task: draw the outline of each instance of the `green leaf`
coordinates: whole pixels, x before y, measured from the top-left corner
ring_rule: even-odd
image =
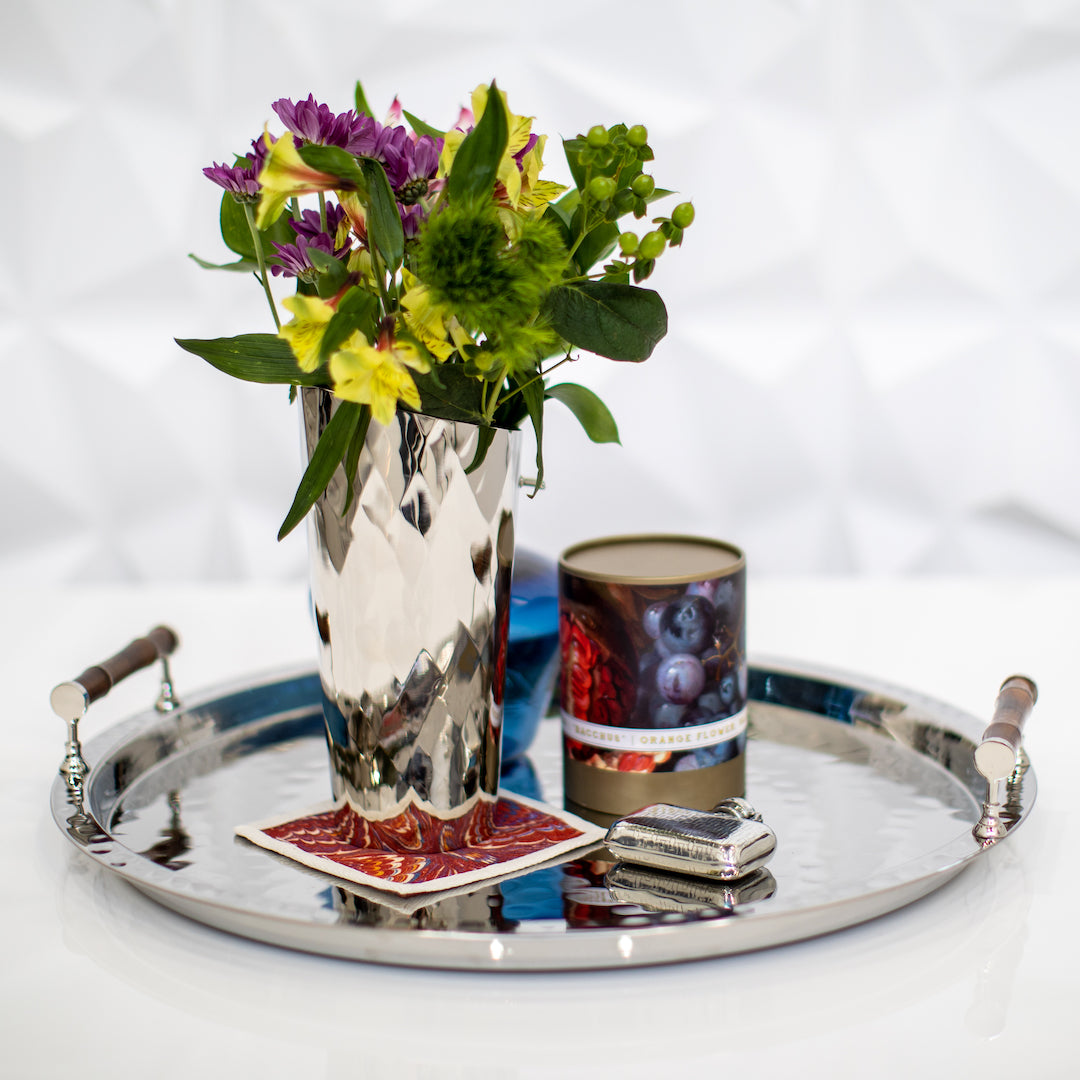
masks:
[[[489,89],[483,114],[475,127],[466,137],[455,155],[447,185],[449,197],[452,202],[466,201],[479,202],[491,199],[499,164],[508,144],[509,134],[506,108],[493,80]]]
[[[596,443],[620,442],[617,426],[613,416],[601,399],[592,391],[580,385],[572,383],[562,383],[547,388],[546,397],[555,399],[563,403],[571,412],[579,422],[590,440]]]
[[[395,272],[401,264],[404,253],[404,234],[397,202],[381,163],[371,158],[362,158],[361,165],[364,179],[366,183],[370,200],[370,212],[368,220],[368,233],[391,273]]]
[[[279,541],[289,534],[305,516],[326,488],[335,471],[346,455],[361,419],[361,405],[342,400],[333,414],[317,444],[296,492],[292,505],[278,532]]]
[[[189,352],[199,356],[216,368],[231,376],[247,381],[265,384],[323,385],[325,380],[318,372],[307,373],[301,370],[287,342],[272,334],[247,334],[229,338],[205,339],[175,339],[179,346]]]
[[[535,434],[536,448],[536,462],[537,474],[534,480],[533,489],[529,497],[533,498],[540,489],[544,475],[544,470],[542,448],[543,428],[544,388],[542,379],[536,379],[522,387],[521,394],[525,401]]]
[[[361,405],[361,415],[345,455],[343,463],[347,484],[345,503],[342,510],[343,518],[347,513],[353,502],[355,475],[360,455],[365,441],[371,418],[371,410],[369,405]]]
[[[654,291],[616,282],[597,281],[556,287],[549,295],[545,310],[555,331],[568,343],[613,360],[637,362],[647,359],[667,331],[667,312],[661,297]]]
[[[440,130],[431,126],[418,118],[407,110],[403,110],[403,115],[410,125],[415,133],[420,136],[427,135],[434,138],[441,139],[445,137],[446,132]]]
[[[222,198],[220,210],[220,227],[222,238],[228,248],[237,254],[253,261],[257,258],[251,234],[243,208],[229,193],[225,192]]]
[[[187,256],[204,269],[232,271],[253,272],[257,271],[257,262],[253,259],[243,258],[231,263],[215,264],[200,258],[192,253]]]
[[[319,171],[329,174],[342,182],[341,186],[364,192],[365,188],[364,176],[356,157],[343,148],[309,143],[299,147],[299,155],[306,164]]]
[[[220,211],[220,225],[222,237],[225,243],[232,251],[246,259],[256,261],[256,254],[249,225],[242,205],[227,192],[223,195]],[[268,254],[272,253],[272,242],[289,243],[295,242],[295,233],[287,216],[283,215],[261,232],[264,250]]]
[[[307,250],[308,257],[311,262],[320,272],[318,280],[318,295],[323,298],[333,296],[344,286],[348,278],[348,271],[343,263],[332,255],[311,245]]]
[[[495,436],[495,428],[484,425],[478,428],[478,444],[472,461],[466,469],[464,474],[468,475],[481,466]]]
[[[363,113],[370,117],[375,117],[367,101],[361,82],[358,80],[355,85],[354,96],[355,108],[358,113]]]
[[[463,365],[453,364],[436,365],[426,374],[412,373],[421,398],[421,411],[447,419],[478,423],[483,421],[481,395],[483,383],[463,372]]]
[[[606,257],[614,250],[620,231],[617,225],[613,223],[602,223],[588,232],[585,236],[574,255],[574,259],[581,273],[587,273],[597,262]]]
[[[582,152],[588,148],[585,140],[580,138],[563,140],[564,153],[574,181],[576,188],[584,189],[586,181],[586,168],[581,159]]]
[[[326,363],[331,355],[339,348],[354,331],[359,330],[363,331],[366,337],[372,337],[372,325],[377,305],[376,298],[355,287],[346,296],[328,323],[320,344],[319,358],[321,363]]]

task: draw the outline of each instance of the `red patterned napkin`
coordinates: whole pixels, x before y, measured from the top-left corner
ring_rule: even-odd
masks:
[[[497,800],[485,800],[468,822],[464,817],[442,819],[413,804],[395,817],[377,820],[360,817],[346,802],[326,803],[298,815],[292,814],[235,828],[237,834],[262,847],[339,878],[405,895],[457,888],[490,878],[505,876],[601,840],[605,831],[572,815],[514,794],[501,793]]]

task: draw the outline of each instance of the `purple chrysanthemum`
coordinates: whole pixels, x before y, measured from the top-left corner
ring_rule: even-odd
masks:
[[[298,235],[296,244],[286,244],[274,242],[273,246],[277,262],[270,267],[272,274],[279,276],[296,277],[309,282],[315,280],[319,272],[312,262],[309,253],[310,249],[318,249],[329,255],[334,255],[332,240],[325,234],[320,234],[310,241],[306,236]]]
[[[315,101],[310,93],[306,99],[295,103],[291,99],[283,98],[273,103],[272,108],[279,118],[294,135],[309,143],[341,147],[355,154],[370,155],[378,134],[379,125],[371,118],[364,114],[359,115],[352,110],[336,115],[325,105]]]
[[[292,219],[291,224],[295,232],[312,240],[321,235],[327,235],[331,240],[337,236],[339,227],[346,218],[345,209],[338,204],[328,202],[325,207],[326,223],[326,229],[322,229],[322,223],[319,212],[313,209],[306,209],[302,211],[299,219]]]
[[[251,149],[246,156],[239,157],[233,166],[215,163],[203,169],[204,175],[239,199],[246,201],[255,201],[260,193],[258,178],[269,152],[263,138],[252,140]]]
[[[203,171],[204,175],[227,191],[239,198],[249,200],[258,198],[259,193],[259,186],[256,174],[252,167],[243,165],[229,166],[222,164],[214,163],[209,167],[205,167]]]
[[[290,222],[296,235],[296,242],[291,244],[277,243],[273,244],[278,263],[271,266],[271,272],[276,276],[292,276],[311,281],[317,277],[318,271],[311,261],[309,249],[316,248],[336,258],[341,258],[349,252],[351,245],[348,235],[340,246],[335,245],[339,227],[346,218],[345,210],[339,204],[329,203],[325,207],[326,221],[326,230],[322,230],[322,222],[318,210],[304,209],[299,218]]]
[[[401,201],[408,205],[416,202],[428,192],[429,182],[435,178],[443,141],[429,136],[422,136],[414,142],[406,133],[404,137],[388,141],[383,151],[383,159],[388,179]],[[404,132],[403,128],[393,129]]]

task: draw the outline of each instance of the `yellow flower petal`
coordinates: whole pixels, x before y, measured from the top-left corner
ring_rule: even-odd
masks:
[[[302,371],[309,372],[316,370],[320,365],[319,355],[326,327],[335,312],[327,302],[317,297],[298,294],[283,298],[282,305],[293,314],[294,318],[279,329],[279,334],[289,345]]]
[[[361,335],[354,335],[345,346],[334,353],[330,360],[330,372],[336,396],[370,406],[374,418],[385,425],[391,422],[399,401],[415,409],[420,409],[420,397],[414,381],[399,357],[403,343],[396,343],[393,350],[379,350],[365,343]]]
[[[454,353],[455,347],[447,338],[447,331],[444,319],[446,309],[432,300],[427,287],[419,284],[408,288],[401,300],[406,326],[439,361],[445,361]]]
[[[258,177],[261,190],[256,216],[256,226],[262,230],[277,219],[288,201],[293,195],[332,190],[337,182],[336,178],[308,166],[299,155],[292,135],[287,133],[272,143],[268,131],[262,137],[270,152]]]

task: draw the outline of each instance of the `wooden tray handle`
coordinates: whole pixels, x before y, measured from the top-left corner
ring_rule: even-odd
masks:
[[[63,719],[70,721],[82,716],[89,704],[105,696],[112,687],[130,675],[173,653],[179,644],[179,637],[171,628],[162,625],[154,628],[145,636],[135,639],[119,652],[99,664],[89,667],[73,680],[58,685],[52,692],[50,700],[54,711]]]
[[[1014,770],[1021,747],[1022,731],[1038,697],[1037,687],[1033,680],[1023,675],[1014,675],[1004,681],[997,696],[993,717],[974,752],[976,769],[989,781],[1006,779]]]

